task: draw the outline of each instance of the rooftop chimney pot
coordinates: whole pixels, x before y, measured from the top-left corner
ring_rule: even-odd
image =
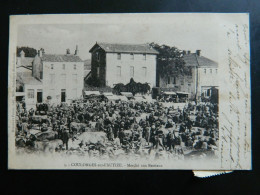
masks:
[[[78,49],[78,45],[76,45],[75,56],[77,56],[79,51]]]
[[[41,48],[39,51],[38,49],[38,56],[41,57],[42,57],[42,54],[43,52]]]
[[[23,58],[25,57],[25,54],[23,50],[20,52],[20,57]]]
[[[196,54],[199,56],[200,56],[201,50],[196,50]]]

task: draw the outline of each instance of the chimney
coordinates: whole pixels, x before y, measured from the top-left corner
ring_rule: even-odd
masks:
[[[78,49],[78,45],[76,45],[75,56],[77,56],[79,51]]]
[[[190,54],[192,52],[189,50],[188,49],[187,54]]]
[[[23,50],[20,52],[20,57],[23,58],[25,57],[25,54]]]
[[[39,50],[38,51],[38,56],[41,57],[42,57],[42,52],[43,54],[42,49],[41,49]]]
[[[70,49],[66,49],[66,54],[69,55],[70,53]]]
[[[196,50],[196,55],[200,56],[201,50]]]
[[[186,50],[183,50],[183,55],[186,55]]]

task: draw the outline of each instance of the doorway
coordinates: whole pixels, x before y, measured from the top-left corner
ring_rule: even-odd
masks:
[[[42,97],[43,93],[42,95],[42,91],[43,90],[39,89],[37,91],[37,103],[42,103]]]
[[[63,89],[61,91],[61,102],[66,102],[66,91],[67,90]]]

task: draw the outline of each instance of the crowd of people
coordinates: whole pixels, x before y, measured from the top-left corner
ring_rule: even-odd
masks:
[[[43,106],[46,110],[46,118],[37,122],[34,118],[40,113],[39,110],[31,109],[27,110],[25,104],[17,103],[17,128],[16,135],[21,136],[30,134],[30,130],[37,126],[40,131],[52,131],[57,132],[57,139],[62,139],[65,150],[70,148],[68,142],[69,138],[74,139],[75,135],[90,131],[97,132],[105,132],[107,137],[108,142],[115,145],[126,152],[130,150],[138,152],[142,148],[154,149],[156,151],[166,151],[172,153],[184,154],[184,149],[195,150],[200,150],[211,151],[217,149],[218,133],[218,105],[209,103],[199,103],[195,104],[194,102],[187,103],[183,109],[175,108],[174,105],[169,107],[164,107],[159,101],[149,102],[119,101],[120,102],[110,101],[102,101],[95,99],[89,99],[85,102],[81,101],[68,105],[63,103],[59,105],[53,106],[49,105]],[[72,124],[84,124],[83,128],[77,129]]]

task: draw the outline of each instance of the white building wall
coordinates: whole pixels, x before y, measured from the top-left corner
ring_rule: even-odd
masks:
[[[36,108],[37,98],[37,90],[43,90],[43,86],[41,85],[35,85],[25,84],[24,87],[25,97],[25,101],[27,110],[29,110],[31,108],[35,109]],[[33,98],[29,98],[28,96],[28,92],[30,92],[27,90],[33,90]]]
[[[203,89],[206,89],[215,86],[219,86],[218,81],[218,68],[214,67],[209,68],[207,67],[201,67],[199,68],[198,69],[198,93],[199,97],[200,95],[203,91]]]
[[[128,54],[121,53],[121,60],[117,59],[117,53],[107,53],[106,56],[106,85],[111,87],[115,87],[113,86],[118,83],[128,84],[131,78],[130,75],[130,67],[133,66],[134,68],[134,75],[133,77],[134,81],[143,83],[148,82],[151,86],[152,87],[156,86],[156,55],[148,54],[146,54],[146,58],[145,60],[143,54],[134,54],[134,59],[132,59],[132,55]],[[121,76],[118,75],[118,66],[121,67]],[[145,66],[147,71],[145,76],[143,67],[144,68]]]
[[[84,62],[44,62],[43,67],[43,100],[47,100],[47,96],[51,96],[52,98],[51,102],[56,103],[60,103],[61,101],[61,90],[64,89],[66,90],[66,102],[68,102],[73,99],[75,98],[79,98],[82,96],[82,92],[84,85]],[[65,69],[63,69],[63,64],[65,65]],[[76,65],[76,69],[74,69],[74,65]],[[53,70],[52,68],[53,65]]]

